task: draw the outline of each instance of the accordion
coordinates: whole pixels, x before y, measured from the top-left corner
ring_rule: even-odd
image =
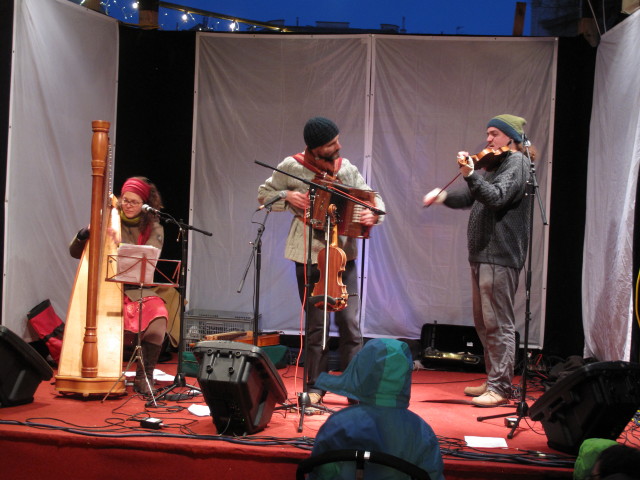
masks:
[[[336,193],[324,190],[317,190],[311,221],[314,228],[324,230],[326,222],[326,216],[329,206],[332,204],[336,205],[336,221],[338,228],[338,234],[343,236],[368,239],[369,237],[371,226],[366,226],[360,223],[361,216],[366,207],[352,201]],[[322,181],[318,182],[339,191],[368,204],[375,206],[375,198],[376,192],[369,190],[363,190],[337,183]]]

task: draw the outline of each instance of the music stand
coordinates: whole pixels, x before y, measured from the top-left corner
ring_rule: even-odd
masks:
[[[163,260],[155,258],[149,259],[146,252],[141,249],[139,257],[134,251],[129,255],[108,255],[108,266],[117,266],[115,274],[108,271],[106,281],[127,284],[134,284],[133,279],[138,281],[134,283],[139,286],[138,313],[138,331],[136,335],[136,345],[127,365],[120,376],[101,401],[104,402],[116,385],[121,381],[133,363],[138,362],[144,373],[144,377],[149,391],[153,391],[146,374],[142,353],[141,336],[143,298],[143,291],[145,287],[166,286],[177,286],[176,279],[180,269],[181,261],[171,260]],[[157,271],[166,282],[156,282],[153,277],[159,263],[176,264],[174,272],[170,278],[161,271]],[[157,406],[155,399],[151,393],[153,403]]]

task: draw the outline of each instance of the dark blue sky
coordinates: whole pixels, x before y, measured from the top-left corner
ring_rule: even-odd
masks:
[[[407,33],[463,35],[512,35],[516,1],[512,0],[315,0],[171,0],[172,3],[263,22],[282,19],[286,25],[315,26],[317,21],[348,22],[351,28],[377,29],[383,24],[404,25]],[[183,21],[179,13],[161,8],[159,22],[164,30],[188,29],[203,21],[202,16],[195,16]],[[137,16],[132,6],[135,0],[106,0],[110,15],[123,20],[122,14],[134,15],[137,24]],[[213,19],[208,22],[211,29],[227,31],[229,27],[227,22],[217,22]],[[524,35],[530,34],[530,5],[527,5]]]

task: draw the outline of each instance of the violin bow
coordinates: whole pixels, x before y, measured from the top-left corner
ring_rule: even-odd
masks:
[[[491,157],[495,156],[500,157],[510,151],[508,146],[504,146],[497,149],[486,149],[482,152],[475,155],[467,156],[466,160],[472,159],[470,160],[474,163],[478,162],[484,157],[490,155]],[[455,181],[462,173],[460,172],[448,183],[446,184],[434,198],[430,204],[423,207],[426,208],[433,204],[443,191]]]
[[[440,189],[439,193],[435,196],[433,200],[429,205],[426,205],[422,208],[427,208],[432,205],[441,194],[448,187],[461,175],[460,171],[452,180],[443,187]]]

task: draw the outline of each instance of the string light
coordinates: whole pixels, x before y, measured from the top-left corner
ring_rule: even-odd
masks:
[[[125,21],[133,20],[136,15],[137,17],[138,2],[133,2],[129,8],[125,2],[121,2],[122,6],[119,5],[117,0],[103,0],[99,3],[104,9],[104,13],[115,18],[119,18]],[[114,14],[110,11],[113,10],[119,12],[119,14]]]
[[[161,20],[158,25],[162,29],[166,28],[178,30],[182,30],[192,28],[198,28],[199,30],[216,31],[227,28],[232,32],[241,31],[241,24],[235,20],[217,20],[213,23],[207,16],[196,15],[184,10],[180,11],[161,8],[159,12]],[[137,23],[140,10],[140,0],[100,0],[100,5],[105,14],[122,21],[133,23]],[[81,5],[86,3],[87,0],[70,0]],[[169,25],[175,21],[175,27]]]

